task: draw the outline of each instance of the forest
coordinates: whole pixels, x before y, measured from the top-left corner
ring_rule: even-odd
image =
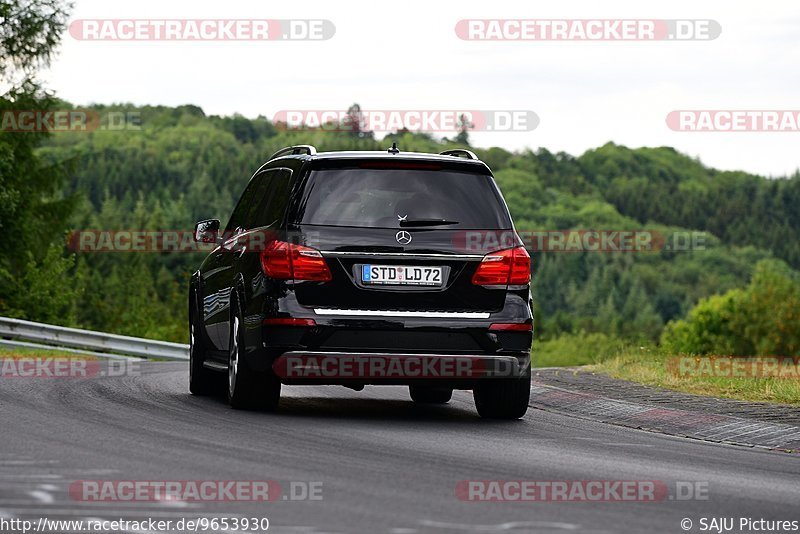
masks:
[[[202,260],[202,252],[93,252],[70,247],[72,231],[191,231],[196,221],[206,218],[226,219],[254,170],[279,148],[295,144],[313,144],[320,150],[385,150],[395,140],[402,151],[439,152],[453,147],[469,147],[492,168],[520,233],[563,230],[642,231],[667,236],[701,236],[698,247],[661,246],[649,251],[532,251],[537,340],[598,334],[604,338],[634,343],[661,343],[682,352],[734,351],[743,354],[798,353],[800,330],[800,239],[800,174],[778,178],[716,170],[669,147],[631,148],[609,143],[576,156],[544,149],[512,151],[499,147],[470,147],[469,132],[463,128],[450,138],[400,130],[383,138],[357,128],[290,129],[265,117],[209,116],[198,106],[94,105],[80,108],[54,98],[29,103],[49,109],[81,109],[99,117],[125,117],[123,126],[104,123],[93,129],[39,133],[0,132],[0,164],[16,153],[14,164],[0,169],[4,173],[0,200],[0,223],[7,240],[0,261],[0,315],[137,336],[186,342],[186,289],[189,276]],[[7,109],[19,109],[21,103],[8,94],[1,104]],[[782,332],[778,343],[767,342],[771,331]],[[708,326],[715,321],[725,325],[708,335]],[[782,314],[770,314],[773,303],[781,303]],[[735,325],[748,323],[748,335]]]

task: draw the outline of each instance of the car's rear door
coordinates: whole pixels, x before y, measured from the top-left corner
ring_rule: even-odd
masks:
[[[228,350],[231,295],[236,271],[237,262],[253,243],[258,245],[260,236],[249,235],[254,228],[268,223],[261,222],[268,214],[265,207],[274,191],[272,185],[277,174],[290,172],[285,169],[269,169],[257,173],[248,184],[231,216],[224,233],[225,241],[208,257],[201,270],[204,318],[207,332],[218,350]]]
[[[318,313],[344,313],[355,310],[369,311],[384,310],[423,312],[458,312],[468,317],[471,312],[481,315],[503,308],[506,284],[488,286],[473,284],[473,275],[488,251],[484,245],[491,241],[493,249],[514,247],[516,237],[505,205],[493,179],[483,166],[474,166],[474,170],[449,168],[440,164],[396,161],[391,163],[369,162],[351,166],[319,169],[312,172],[306,181],[296,217],[306,244],[321,251],[331,270],[333,281],[321,284],[300,284],[295,288],[299,304],[317,309]]]

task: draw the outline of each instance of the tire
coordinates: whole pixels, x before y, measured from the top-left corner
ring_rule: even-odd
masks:
[[[417,403],[430,404],[445,404],[450,401],[454,389],[444,388],[437,388],[414,386],[410,386],[409,389],[410,395],[412,400]]]
[[[473,391],[474,399],[478,413],[482,418],[497,419],[518,419],[524,416],[527,411],[530,397],[531,376],[529,372],[525,376],[518,378],[486,379],[475,387]]]
[[[280,398],[281,382],[270,372],[258,372],[252,369],[241,356],[241,350],[243,337],[242,320],[242,314],[236,298],[233,298],[231,308],[231,330],[229,352],[227,397],[232,408],[242,410],[255,410],[272,411],[277,410]]]
[[[189,322],[190,344],[189,357],[190,361],[189,366],[189,390],[191,394],[201,396],[214,395],[217,391],[220,377],[217,373],[204,367],[203,363],[205,360],[207,352],[199,326],[200,324],[197,310],[195,304],[195,294],[190,291],[189,314]]]

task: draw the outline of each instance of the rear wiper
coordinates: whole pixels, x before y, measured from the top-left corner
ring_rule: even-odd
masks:
[[[437,219],[431,218],[429,219],[420,219],[402,220],[398,223],[400,227],[416,227],[429,226],[452,225],[461,224],[457,221],[455,221],[444,219]]]

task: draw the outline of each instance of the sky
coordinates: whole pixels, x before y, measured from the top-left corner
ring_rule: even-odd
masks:
[[[58,55],[41,77],[58,96],[76,104],[121,103],[201,106],[207,114],[273,117],[279,110],[343,110],[356,101],[366,110],[527,110],[535,112],[540,122],[533,131],[473,131],[470,137],[473,146],[500,146],[513,150],[543,147],[576,155],[609,142],[631,146],[671,146],[718,169],[742,170],[772,177],[790,174],[800,167],[800,131],[768,132],[675,132],[667,126],[666,117],[673,110],[800,110],[800,37],[797,33],[800,5],[795,0],[750,2],[679,0],[664,2],[621,1],[421,0],[367,2],[232,0],[76,0],[71,19],[328,19],[336,28],[333,38],[322,41],[111,41],[79,40],[66,33]],[[719,23],[722,33],[714,40],[664,41],[469,41],[458,38],[454,27],[460,19],[710,19]]]

